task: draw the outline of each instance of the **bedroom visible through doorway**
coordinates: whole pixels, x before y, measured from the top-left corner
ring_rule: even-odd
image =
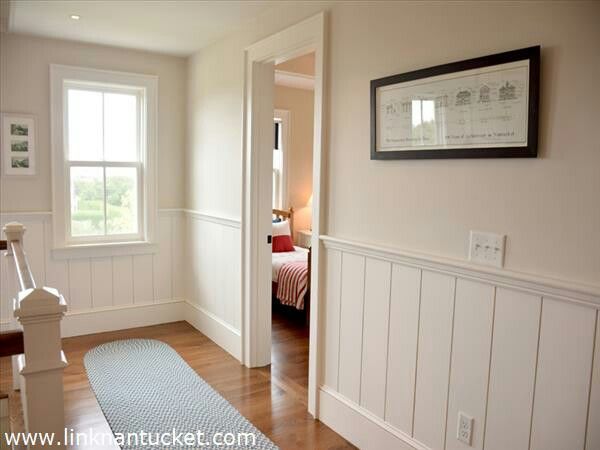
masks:
[[[271,376],[283,388],[292,392],[297,398],[306,403],[308,395],[308,380],[310,301],[312,186],[314,111],[314,77],[315,53],[311,52],[284,62],[275,66],[274,104],[273,124],[274,128],[272,192],[273,201],[272,220],[272,290],[271,294],[272,316]]]
[[[243,143],[244,147],[244,166],[242,222],[242,362],[249,367],[265,367],[271,364],[272,287],[273,187],[272,173],[273,169],[275,72],[275,66],[310,53],[314,53],[314,84],[312,172],[312,200],[307,202],[306,207],[311,211],[310,226],[311,255],[310,278],[308,389],[307,411],[318,418],[319,330],[318,326],[321,307],[319,303],[320,283],[322,268],[320,238],[323,221],[321,202],[321,191],[323,171],[323,100],[325,92],[324,61],[325,36],[327,26],[324,13],[320,13],[259,41],[246,48],[245,90]],[[286,234],[296,237],[292,228]],[[290,211],[280,210],[284,215]]]

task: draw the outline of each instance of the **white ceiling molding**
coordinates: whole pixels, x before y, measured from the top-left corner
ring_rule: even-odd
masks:
[[[283,86],[307,90],[314,90],[314,76],[304,74],[275,70],[275,84],[278,86]]]

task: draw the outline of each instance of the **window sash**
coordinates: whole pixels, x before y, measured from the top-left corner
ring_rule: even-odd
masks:
[[[104,93],[123,94],[135,96],[136,100],[136,161],[142,161],[145,147],[145,135],[146,127],[144,123],[146,119],[144,112],[144,106],[145,90],[142,88],[96,83],[90,82],[69,80],[64,82],[63,93],[63,127],[64,157],[65,161],[70,161],[69,132],[69,105],[68,98],[69,90],[80,90],[100,93],[103,94],[102,117],[102,161],[112,161],[105,159],[105,148],[104,97]]]
[[[66,81],[63,88],[64,104],[63,112],[64,124],[64,162],[65,167],[64,174],[65,197],[66,241],[71,244],[125,242],[143,239],[145,235],[144,192],[144,166],[142,161],[144,138],[141,131],[146,128],[143,123],[143,89],[131,87],[76,81]],[[100,93],[103,95],[102,116],[102,160],[87,160],[83,161],[70,159],[69,136],[69,107],[68,96],[70,90],[81,90]],[[73,236],[72,229],[72,218],[71,167],[98,167],[103,169],[103,196],[104,234],[99,235]],[[135,96],[136,102],[136,140],[135,161],[119,161],[105,160],[106,149],[104,140],[106,131],[104,120],[105,114],[104,93],[126,94]],[[131,167],[136,169],[137,189],[137,232],[122,234],[108,234],[107,225],[107,203],[106,180],[106,168],[113,167]]]
[[[141,240],[145,236],[144,197],[144,177],[143,164],[140,162],[117,162],[95,161],[65,161],[66,213],[66,223],[67,239],[69,243],[80,243],[95,242],[99,243],[114,242],[126,242],[134,240]],[[104,197],[103,201],[104,209],[104,234],[100,235],[73,236],[72,230],[71,177],[71,167],[94,167],[103,168],[103,179]],[[106,168],[111,168],[128,167],[136,169],[137,187],[137,232],[125,234],[108,234],[107,229]]]

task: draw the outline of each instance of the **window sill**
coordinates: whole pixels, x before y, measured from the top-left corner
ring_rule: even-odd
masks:
[[[71,245],[52,249],[52,257],[59,260],[66,259],[103,257],[133,255],[152,254],[157,253],[158,249],[157,244],[146,241],[138,242],[99,243]]]

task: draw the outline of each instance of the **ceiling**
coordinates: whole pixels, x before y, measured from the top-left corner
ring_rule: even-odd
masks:
[[[281,71],[301,74],[311,76],[315,76],[315,54],[316,53],[312,52],[307,54],[288,60],[279,64],[275,66],[275,69]]]
[[[275,66],[275,85],[308,90],[314,90],[315,60],[315,53],[313,52],[285,61]]]
[[[160,1],[132,0],[111,1],[71,0],[10,0],[8,31],[64,39],[138,49],[184,56],[188,55],[209,44],[235,31],[246,22],[253,19],[275,5],[273,1],[198,1],[182,0]],[[73,20],[70,15],[80,15],[80,20]]]

